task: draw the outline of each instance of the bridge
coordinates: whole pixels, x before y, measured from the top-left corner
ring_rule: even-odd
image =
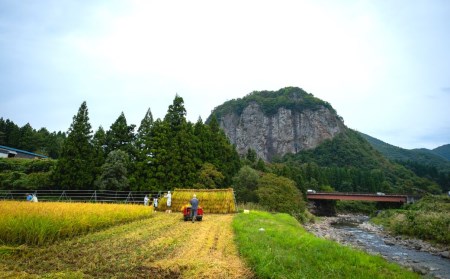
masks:
[[[411,202],[410,198],[406,195],[401,195],[391,194],[387,195],[383,194],[370,194],[354,193],[322,192],[317,193],[307,193],[308,200],[342,200],[365,201],[387,202],[400,203],[404,203]]]

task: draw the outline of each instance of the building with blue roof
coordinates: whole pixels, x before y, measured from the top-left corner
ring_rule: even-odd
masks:
[[[48,158],[48,156],[43,155],[30,152],[10,147],[0,145],[0,158],[17,158],[36,159],[34,158],[43,159]]]

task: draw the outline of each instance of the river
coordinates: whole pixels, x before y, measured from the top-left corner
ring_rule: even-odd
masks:
[[[359,216],[345,215],[347,216],[329,217],[322,218],[321,221],[311,224],[305,226],[308,230],[317,236],[337,241],[342,244],[352,246],[366,251],[372,254],[378,254],[391,262],[395,262],[429,278],[441,278],[450,279],[450,260],[448,257],[448,247],[444,247],[436,248],[429,244],[419,240],[408,240],[398,237],[393,237],[383,232],[381,227],[375,226],[368,222],[368,216]]]

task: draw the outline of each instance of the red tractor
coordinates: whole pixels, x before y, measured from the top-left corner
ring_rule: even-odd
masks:
[[[192,220],[191,213],[191,206],[184,206],[182,211],[183,213],[184,221]],[[203,209],[200,207],[198,207],[197,212],[196,220],[199,221],[201,221],[203,217]]]

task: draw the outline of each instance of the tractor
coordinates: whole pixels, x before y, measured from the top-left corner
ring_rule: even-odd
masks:
[[[184,219],[184,221],[192,220],[191,213],[191,206],[184,206],[182,210],[183,215]],[[196,220],[198,221],[202,221],[203,215],[203,209],[200,207],[198,207],[197,212]]]

